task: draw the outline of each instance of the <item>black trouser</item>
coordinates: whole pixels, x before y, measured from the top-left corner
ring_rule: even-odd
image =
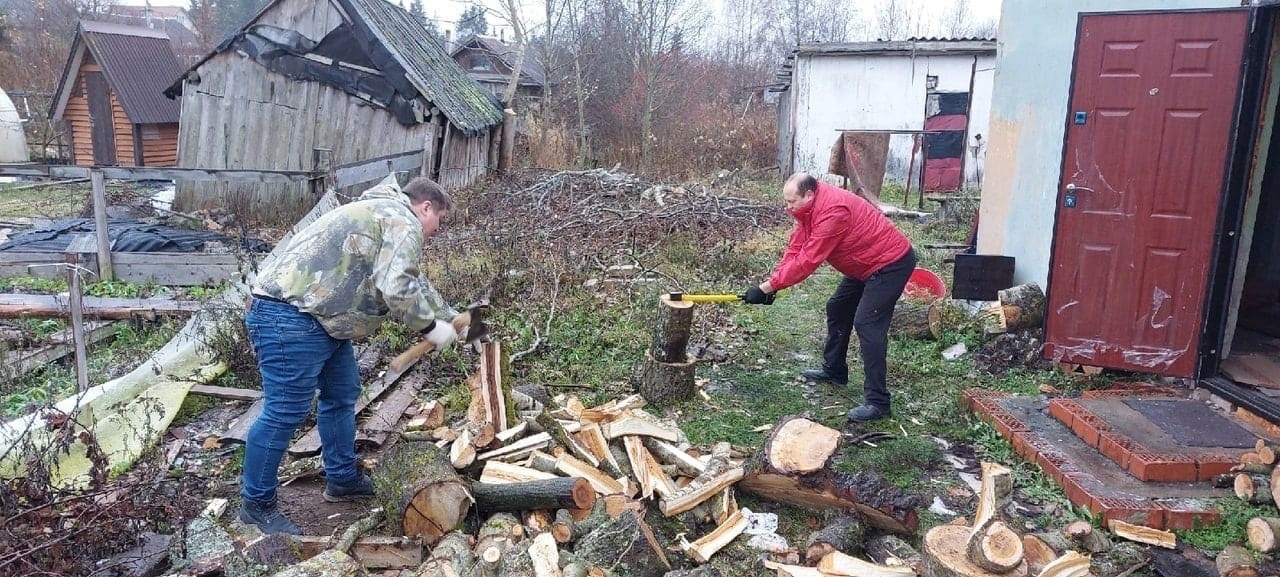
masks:
[[[910,250],[903,257],[879,270],[865,281],[845,276],[826,304],[828,334],[824,350],[824,371],[835,380],[847,380],[848,370],[847,356],[852,330],[857,331],[864,374],[864,404],[889,409],[890,401],[887,386],[887,358],[888,332],[895,306],[916,264],[915,250]]]

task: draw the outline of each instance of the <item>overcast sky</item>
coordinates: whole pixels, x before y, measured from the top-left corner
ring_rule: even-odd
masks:
[[[478,3],[491,9],[491,14],[487,20],[491,26],[502,25],[504,21],[496,15],[499,4],[494,0],[423,0],[426,14],[436,20],[441,30],[452,30],[457,19],[468,6]],[[998,21],[1001,0],[968,0],[969,8],[972,13],[973,22]],[[916,10],[927,10],[934,18],[940,18],[950,10],[955,0],[905,0],[910,4],[914,4]],[[859,8],[859,13],[867,20],[874,19],[876,10],[883,0],[848,0]],[[541,0],[518,0],[528,11],[528,20],[532,23],[540,22],[543,3]],[[153,6],[159,5],[190,6],[190,0],[149,0]],[[142,5],[148,0],[117,0],[122,4]],[[709,0],[708,4],[714,15],[721,3],[716,0]],[[391,0],[408,6],[410,0]]]

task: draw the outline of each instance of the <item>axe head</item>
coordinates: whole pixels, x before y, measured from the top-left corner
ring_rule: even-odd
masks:
[[[487,341],[489,337],[489,328],[485,321],[489,307],[488,299],[476,302],[468,306],[466,311],[469,315],[470,321],[464,331],[460,331],[460,337],[465,343],[475,345],[481,342]]]

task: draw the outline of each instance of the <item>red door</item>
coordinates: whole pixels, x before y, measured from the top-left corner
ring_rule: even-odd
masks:
[[[1045,355],[1052,360],[1190,378],[1196,369],[1211,253],[1223,189],[1249,17],[1248,10],[1083,16],[1081,20],[1058,203],[1049,285]]]

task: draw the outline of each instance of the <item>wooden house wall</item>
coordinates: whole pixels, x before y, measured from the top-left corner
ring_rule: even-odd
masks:
[[[181,120],[178,135],[178,165],[182,167],[275,170],[314,170],[313,149],[329,149],[333,166],[409,151],[435,147],[434,122],[405,127],[397,122],[392,114],[324,84],[291,80],[231,51],[213,56],[198,68],[199,83],[186,82],[183,89]],[[314,202],[306,185],[259,185],[179,182],[174,204],[177,210],[191,210],[212,206],[224,206],[267,209],[290,222],[305,213]],[[317,41],[342,23],[341,13],[332,3],[309,0],[284,0],[256,22],[294,30]],[[442,174],[448,174],[446,189],[468,184],[487,171],[488,138],[469,139],[458,136],[445,145]],[[360,185],[342,193],[355,195],[368,185]],[[455,146],[465,146],[468,150],[454,151]]]
[[[139,126],[139,135],[143,152],[143,165],[156,167],[175,166],[177,162],[177,156],[179,123],[168,123],[166,124],[145,124]]]
[[[490,142],[489,134],[473,137],[468,137],[451,124],[446,127],[441,154],[438,181],[447,191],[467,186],[487,174]]]

